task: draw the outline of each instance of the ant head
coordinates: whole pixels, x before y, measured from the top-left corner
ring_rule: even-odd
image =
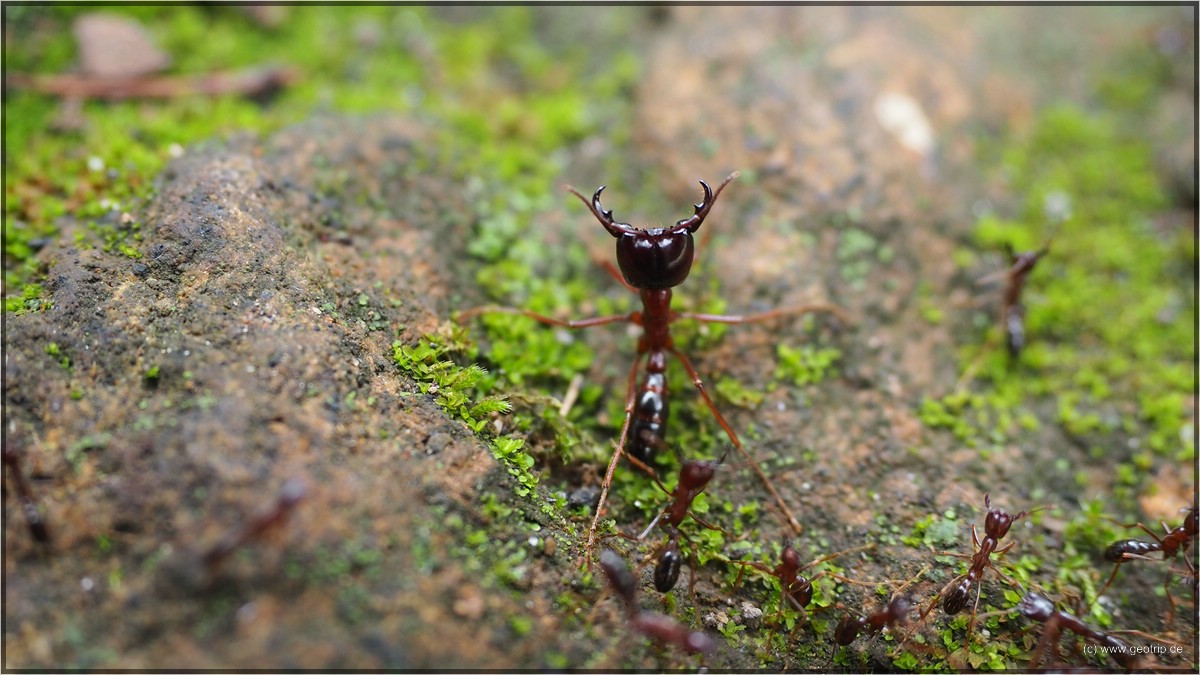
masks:
[[[799,552],[793,545],[791,541],[785,538],[783,542],[783,548],[781,552],[780,557],[782,564],[786,566],[798,569],[802,564]]]
[[[686,486],[686,489],[696,491],[703,490],[712,479],[721,464],[721,460],[690,460],[684,462],[680,469],[679,484]]]
[[[603,208],[599,199],[604,186],[596,190],[590,202],[581,194],[573,189],[567,188],[585,203],[608,232],[617,239],[616,246],[617,262],[625,279],[630,285],[643,290],[669,289],[682,283],[690,273],[695,251],[693,233],[698,229],[722,190],[737,174],[727,177],[715,192],[704,181],[700,181],[704,194],[703,202],[694,205],[695,213],[692,217],[680,220],[673,227],[641,229],[613,220],[612,211]]]
[[[1044,597],[1034,592],[1028,592],[1018,604],[1016,608],[1019,612],[1027,618],[1040,622],[1046,622],[1055,612],[1054,604]]]
[[[902,593],[893,598],[888,605],[888,613],[898,621],[903,623],[902,619],[916,606],[913,596],[907,593]]]
[[[1183,526],[1185,531],[1195,537],[1200,531],[1200,519],[1198,519],[1198,515],[1197,508],[1195,506],[1186,508],[1188,513],[1185,517]]]
[[[1024,511],[1014,514],[1010,514],[1002,509],[990,507],[990,495],[985,495],[985,507],[987,511],[984,528],[986,534],[997,539],[1004,538],[1014,522],[1044,507],[1038,507],[1029,511]]]

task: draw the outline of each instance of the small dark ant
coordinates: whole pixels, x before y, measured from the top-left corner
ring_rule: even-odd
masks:
[[[620,555],[610,549],[605,549],[600,553],[599,562],[612,588],[623,600],[633,630],[643,635],[656,644],[663,646],[674,645],[689,654],[706,653],[714,650],[715,642],[708,635],[700,631],[692,631],[668,616],[639,609],[636,600],[636,582],[627,565]]]
[[[991,555],[1003,555],[1017,543],[1013,542],[997,550],[998,542],[1005,537],[1014,522],[1029,515],[1042,507],[1013,514],[990,506],[990,495],[985,494],[985,506],[987,513],[985,520],[985,535],[981,540],[978,536],[976,527],[973,523],[971,529],[974,552],[968,570],[945,585],[919,616],[922,622],[940,599],[945,614],[954,615],[965,609],[971,588],[980,580],[984,572],[989,568],[1002,578],[1007,579],[991,561]],[[975,602],[972,609],[972,617],[968,625],[967,640],[969,644],[983,587],[977,585]]]
[[[780,557],[780,563],[773,568],[759,561],[745,561],[731,560],[727,562],[741,566],[734,582],[734,588],[739,585],[747,568],[753,568],[778,579],[780,586],[780,600],[775,619],[778,620],[785,608],[785,600],[805,616],[807,606],[812,602],[814,591],[813,582],[822,577],[828,575],[852,583],[857,583],[830,572],[822,571],[810,577],[804,577],[801,572],[824,562],[846,554],[874,548],[874,543],[856,547],[833,553],[802,564],[799,552],[794,547],[790,541],[785,541]]]
[[[1018,358],[1026,343],[1027,338],[1024,321],[1025,309],[1021,302],[1025,281],[1040,259],[1048,253],[1054,232],[1042,247],[1036,251],[1016,253],[1010,242],[1005,242],[1005,251],[1010,260],[1010,266],[1006,272],[1007,280],[1003,296],[1001,314],[1001,325],[1004,329],[1008,353],[1012,359]]]
[[[637,346],[637,355],[628,374],[625,416],[616,446],[605,475],[585,547],[590,555],[616,466],[625,453],[636,465],[654,475],[648,465],[657,447],[663,444],[668,417],[666,367],[669,354],[679,360],[719,425],[767,489],[797,535],[803,530],[764,471],[753,459],[711,399],[690,359],[674,346],[669,325],[679,319],[731,324],[749,323],[819,311],[831,313],[845,321],[843,310],[830,304],[813,304],[746,315],[718,315],[671,311],[672,288],[681,284],[689,275],[695,256],[694,233],[698,230],[722,191],[738,174],[733,173],[714,191],[702,180],[703,200],[694,206],[694,214],[671,227],[642,229],[614,221],[612,211],[603,208],[599,199],[604,187],[597,188],[590,201],[572,187],[566,189],[581,200],[616,242],[617,268],[607,261],[603,267],[629,290],[639,293],[643,311],[577,320],[562,320],[517,308],[483,307],[459,312],[458,320],[487,312],[519,314],[549,325],[577,329],[619,322],[629,322],[644,328]],[[646,360],[645,376],[639,389],[636,378],[644,356]]]
[[[1186,509],[1187,513],[1182,524],[1174,528],[1170,528],[1164,523],[1160,523],[1166,532],[1161,538],[1146,526],[1141,523],[1136,523],[1125,527],[1138,527],[1155,539],[1152,543],[1137,539],[1126,539],[1115,542],[1106,549],[1103,556],[1106,561],[1114,563],[1113,571],[1098,595],[1102,595],[1113,582],[1122,564],[1131,560],[1170,560],[1176,557],[1180,551],[1186,550],[1198,533],[1198,521],[1197,508],[1193,506]],[[1170,605],[1169,623],[1173,620],[1175,603],[1168,589],[1172,574],[1168,573],[1164,589]],[[1195,577],[1195,566],[1186,554],[1183,558],[1191,576]],[[1162,558],[1152,558],[1148,554],[1161,550]]]
[[[705,490],[719,468],[724,462],[728,453],[728,448],[718,460],[681,460],[678,482],[674,490],[669,491],[655,478],[661,489],[671,497],[671,501],[650,523],[637,539],[642,541],[659,523],[667,534],[667,540],[656,555],[656,563],[654,575],[655,588],[660,592],[666,593],[673,589],[679,577],[683,560],[678,541],[683,535],[679,528],[690,513],[691,506],[697,496]],[[691,513],[693,519],[709,529],[721,530],[717,527]]]
[[[306,496],[307,486],[304,481],[294,478],[286,481],[275,501],[270,508],[260,513],[244,524],[229,531],[203,555],[203,561],[210,573],[215,572],[229,556],[240,547],[256,538],[260,537],[269,530],[283,525],[299,502]]]
[[[869,615],[855,618],[847,614],[839,623],[835,630],[834,638],[836,646],[848,646],[864,631],[870,635],[878,635],[885,626],[896,626],[904,624],[909,613],[916,605],[912,597],[907,594],[896,594],[885,608]]]
[[[1057,610],[1053,602],[1034,592],[1028,592],[1016,606],[1017,611],[1028,619],[1044,624],[1043,634],[1030,658],[1029,667],[1037,667],[1041,662],[1047,648],[1052,648],[1056,655],[1059,636],[1063,630],[1075,633],[1103,647],[1105,652],[1120,666],[1129,670],[1142,669],[1145,665],[1128,643],[1111,634],[1089,627],[1078,618],[1064,611]]]
[[[31,535],[35,541],[44,544],[49,543],[50,537],[46,523],[38,510],[37,501],[30,488],[21,467],[21,451],[5,443],[3,449],[3,463],[7,467],[9,479],[12,484]]]

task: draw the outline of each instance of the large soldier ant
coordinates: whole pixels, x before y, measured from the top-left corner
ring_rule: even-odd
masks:
[[[990,495],[985,494],[984,502],[987,513],[985,520],[985,536],[980,540],[974,523],[971,528],[974,553],[967,571],[946,584],[921,613],[920,618],[922,622],[940,599],[943,610],[950,615],[955,615],[965,609],[971,588],[980,580],[986,569],[991,569],[1002,578],[1006,578],[991,561],[991,555],[1003,555],[1017,543],[1013,542],[997,550],[998,543],[1008,532],[1014,522],[1036,511],[1037,509],[1010,514],[1002,509],[990,507]],[[969,644],[979,603],[982,587],[977,585],[975,602],[972,609],[972,618],[968,625],[967,640]]]
[[[38,509],[37,502],[27,482],[21,466],[21,451],[5,443],[3,449],[3,462],[5,466],[27,524],[30,533],[34,540],[40,543],[48,543],[50,538],[47,526]]]
[[[714,641],[706,634],[700,631],[691,631],[687,627],[664,615],[641,610],[636,603],[636,582],[628,567],[620,555],[610,549],[604,549],[599,556],[599,562],[612,588],[622,599],[626,607],[628,617],[633,630],[640,633],[659,645],[674,645],[690,654],[711,652],[715,645]]]
[[[1186,549],[1198,533],[1198,521],[1197,510],[1194,506],[1189,508],[1182,524],[1174,528],[1170,528],[1164,523],[1160,523],[1166,532],[1161,538],[1143,524],[1137,523],[1126,527],[1138,527],[1155,539],[1152,543],[1137,539],[1120,540],[1110,545],[1104,552],[1104,560],[1114,563],[1113,571],[1099,594],[1103,594],[1112,583],[1122,564],[1131,560],[1170,560]],[[1174,601],[1169,590],[1171,575],[1169,572],[1164,587],[1170,606],[1169,622],[1174,618]],[[1183,558],[1191,576],[1195,577],[1196,571],[1189,557],[1185,555]],[[1151,558],[1148,554],[1156,551],[1162,551],[1162,558]]]
[[[637,346],[637,356],[628,373],[625,415],[614,453],[607,468],[586,545],[591,552],[615,469],[624,452],[637,461],[639,467],[654,473],[647,465],[657,447],[663,444],[668,416],[666,367],[669,354],[677,357],[720,426],[762,482],[797,535],[802,531],[799,523],[767,476],[742,445],[737,435],[713,403],[698,374],[688,357],[676,348],[670,333],[670,324],[679,319],[732,324],[759,322],[785,316],[821,311],[846,319],[842,309],[828,304],[813,304],[746,315],[719,315],[671,311],[672,287],[680,285],[689,275],[695,254],[694,233],[699,229],[722,191],[738,174],[728,176],[714,192],[705,181],[700,181],[704,196],[699,204],[694,205],[694,214],[670,227],[642,229],[614,221],[612,211],[603,208],[599,199],[604,187],[597,188],[590,201],[573,188],[566,188],[584,203],[608,233],[616,239],[616,256],[620,274],[610,262],[604,268],[630,290],[638,293],[644,309],[626,314],[574,320],[563,320],[516,308],[484,307],[467,310],[458,314],[458,320],[489,312],[519,314],[545,324],[575,329],[619,322],[629,322],[644,328]],[[639,389],[636,378],[644,356],[646,361],[645,374]]]

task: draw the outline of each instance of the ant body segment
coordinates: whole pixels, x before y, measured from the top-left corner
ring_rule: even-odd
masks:
[[[1139,527],[1153,538],[1153,542],[1136,539],[1127,539],[1114,542],[1106,549],[1103,556],[1106,561],[1114,563],[1113,571],[1098,595],[1102,595],[1112,583],[1122,564],[1131,560],[1171,560],[1188,547],[1200,528],[1196,507],[1188,507],[1183,523],[1174,528],[1167,527],[1165,523],[1160,523],[1166,532],[1161,538],[1146,526],[1138,522],[1128,527]],[[1170,621],[1174,614],[1174,601],[1168,589],[1172,574],[1168,573],[1164,588],[1171,607]],[[1195,577],[1195,568],[1186,554],[1183,558],[1191,576]],[[1162,553],[1162,558],[1153,558],[1148,555],[1156,550]]]
[[[654,476],[649,464],[657,447],[662,446],[669,414],[666,373],[668,356],[673,356],[680,362],[731,443],[741,453],[786,516],[793,531],[799,535],[802,528],[762,469],[753,459],[711,399],[690,359],[674,345],[669,328],[678,319],[731,324],[749,323],[819,311],[831,313],[845,321],[843,310],[830,304],[812,304],[745,315],[718,315],[671,311],[672,288],[679,285],[688,277],[695,255],[694,233],[699,229],[722,191],[738,174],[729,175],[715,191],[702,180],[703,200],[694,206],[694,214],[668,227],[641,229],[613,220],[613,211],[604,209],[599,199],[604,187],[597,189],[590,200],[571,187],[566,189],[581,200],[616,242],[617,268],[607,262],[604,268],[642,301],[642,311],[576,320],[562,320],[515,308],[483,307],[459,312],[458,320],[488,312],[523,315],[545,324],[575,329],[626,321],[643,327],[637,346],[637,355],[628,373],[624,421],[604,478],[585,549],[591,551],[616,466],[624,453],[640,468]],[[646,371],[639,388],[636,380],[644,358]]]
[[[7,473],[15,491],[30,533],[34,540],[43,544],[49,543],[50,539],[49,531],[43,518],[38,510],[37,501],[30,488],[21,467],[21,451],[5,443],[3,450],[3,463],[8,469]]]
[[[716,646],[714,640],[701,631],[693,631],[669,617],[658,613],[640,610],[636,602],[636,582],[628,567],[620,555],[610,549],[605,549],[600,553],[599,561],[611,587],[623,600],[632,629],[659,645],[674,645],[689,654],[708,653]]]

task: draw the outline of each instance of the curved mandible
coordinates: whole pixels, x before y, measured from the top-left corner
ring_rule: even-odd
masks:
[[[602,207],[600,200],[600,194],[607,186],[602,186],[597,189],[590,201],[574,188],[568,185],[566,189],[581,200],[611,235],[618,239],[622,235],[635,233],[637,229],[628,224],[614,221],[612,216],[613,212]]]
[[[684,228],[693,233],[699,228],[725,186],[738,176],[741,172],[734,172],[728,176],[714,192],[704,180],[699,181],[705,196],[699,204],[694,204],[695,215],[676,222],[676,228]]]

